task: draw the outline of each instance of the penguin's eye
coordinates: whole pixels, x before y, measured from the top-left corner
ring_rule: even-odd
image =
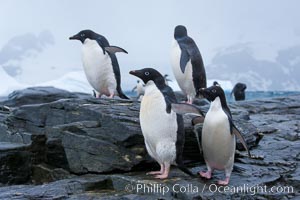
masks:
[[[151,73],[148,72],[143,73],[147,76]]]
[[[216,90],[214,89],[211,91],[214,93],[216,93]]]
[[[82,32],[81,37],[84,37],[86,35],[83,33]]]

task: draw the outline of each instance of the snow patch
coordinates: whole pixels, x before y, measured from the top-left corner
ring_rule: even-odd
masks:
[[[22,84],[17,81],[12,77],[7,74],[2,67],[1,65],[0,68],[0,75],[1,83],[2,83],[0,87],[0,96],[6,96],[15,90],[23,89],[25,88],[29,86],[25,84]]]

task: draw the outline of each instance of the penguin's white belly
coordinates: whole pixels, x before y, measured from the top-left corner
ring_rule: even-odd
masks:
[[[82,50],[82,57],[84,70],[88,81],[95,90],[101,94],[109,95],[113,92],[116,93],[116,89],[117,85],[113,70],[112,63],[108,53],[103,54],[103,51],[96,41],[92,40],[86,39],[83,45]]]
[[[191,60],[188,61],[186,65],[186,67],[184,73],[182,73],[180,66],[181,50],[177,41],[175,39],[173,42],[171,53],[171,63],[174,75],[177,81],[179,86],[183,92],[187,95],[194,97],[195,97],[196,94],[192,76],[192,67]]]
[[[143,135],[145,140],[146,146],[148,146],[147,150],[150,151],[149,154],[160,163],[168,160],[172,163],[176,157],[176,149],[175,145],[177,137],[177,116],[172,110],[170,114],[167,114],[166,109],[166,104],[163,96],[154,83],[149,85],[145,89],[145,94],[143,98],[141,103],[140,116],[140,122]]]
[[[230,134],[230,128],[228,119],[226,115],[221,108],[213,111],[210,109],[205,118],[203,126],[202,135],[202,145],[204,157],[205,161],[209,164],[210,167],[221,170],[232,167],[234,160],[235,147],[236,143],[234,134]]]

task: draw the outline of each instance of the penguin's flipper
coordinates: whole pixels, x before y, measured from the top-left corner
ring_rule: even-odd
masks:
[[[232,130],[233,132],[238,138],[244,147],[247,152],[249,157],[251,158],[252,156],[250,152],[246,142],[243,136],[236,126],[233,124],[233,130]]]
[[[183,74],[185,71],[185,69],[187,64],[190,59],[190,57],[187,50],[185,48],[181,48],[181,53],[180,64],[180,68]]]
[[[118,92],[120,98],[125,99],[131,99],[125,95],[120,89]]]
[[[195,89],[196,93],[200,88],[206,88],[207,86],[206,79],[206,75],[203,60],[200,52],[196,44],[193,39],[189,37],[186,37],[179,42],[180,47],[182,51],[181,58],[183,58],[179,61],[184,62],[186,62],[184,66],[185,67],[187,62],[190,60],[192,67],[192,72],[193,82]],[[183,49],[184,50],[186,51],[184,53]]]
[[[106,49],[105,50],[110,53],[114,53],[121,52],[128,54],[128,52],[124,49],[120,47],[116,46],[108,46],[104,48]]]
[[[199,116],[203,116],[203,117],[205,116],[203,112],[197,107],[194,105],[183,103],[172,103],[171,106],[172,110],[178,114],[184,115],[185,114],[189,114]]]

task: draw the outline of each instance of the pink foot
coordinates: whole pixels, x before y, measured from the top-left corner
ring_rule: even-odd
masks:
[[[211,173],[212,175],[211,171],[204,172],[202,171],[198,173],[201,175],[199,176],[206,178],[207,179],[211,179]]]
[[[230,178],[228,177],[226,177],[225,180],[219,180],[218,183],[220,185],[228,185]]]
[[[160,171],[151,171],[145,174],[148,175],[159,175],[163,174],[165,169],[164,170],[164,165],[160,164]]]
[[[160,179],[164,179],[168,178],[168,174],[164,173],[166,174],[162,174],[155,176],[155,178]]]
[[[114,97],[114,93],[112,93],[109,97],[109,98],[113,98]]]
[[[147,172],[146,175],[158,175],[159,174],[160,175],[164,172],[160,171],[149,171],[151,172]]]
[[[164,179],[168,178],[169,173],[170,169],[170,165],[163,165],[163,168],[160,169],[163,169],[163,173],[159,174],[161,175],[156,175],[155,178],[160,179]]]

